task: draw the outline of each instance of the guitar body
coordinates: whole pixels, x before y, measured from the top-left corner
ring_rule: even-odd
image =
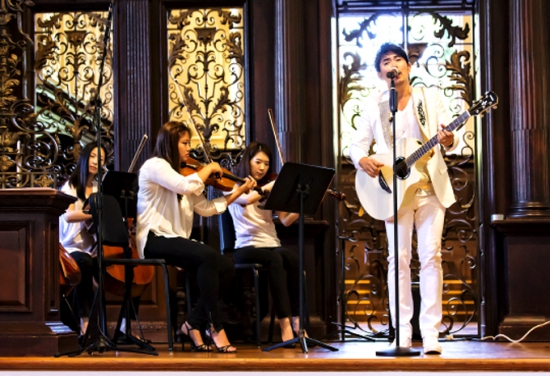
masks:
[[[357,195],[363,207],[372,218],[380,220],[385,220],[393,216],[394,212],[393,207],[393,153],[389,154],[375,154],[370,157],[384,164],[380,169],[381,176],[373,178],[368,175],[364,170],[358,170],[355,182]],[[398,209],[405,203],[409,202],[414,196],[416,189],[426,183],[422,180],[427,162],[431,158],[427,155],[424,155],[415,163],[409,168],[399,172],[397,179],[397,203]],[[414,153],[422,144],[420,141],[412,138],[405,138],[399,140],[396,145],[396,154],[398,163],[406,158],[403,157]]]

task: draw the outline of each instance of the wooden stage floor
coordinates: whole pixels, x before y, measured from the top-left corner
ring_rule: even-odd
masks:
[[[299,347],[292,349],[277,349],[270,352],[264,352],[249,344],[239,344],[237,354],[199,353],[181,350],[179,343],[174,352],[168,352],[166,344],[154,344],[160,355],[156,356],[122,352],[107,351],[103,353],[83,354],[76,357],[16,357],[0,357],[0,372],[19,371],[138,371],[237,372],[318,372],[380,372],[397,371],[420,372],[426,371],[435,373],[452,371],[475,372],[550,372],[550,343],[528,343],[514,344],[502,342],[455,341],[442,343],[443,355],[422,355],[415,357],[377,357],[375,351],[388,348],[388,342],[329,342],[340,351],[334,352],[317,347],[310,349],[309,353],[303,353]],[[414,342],[414,347],[421,350],[421,342]]]

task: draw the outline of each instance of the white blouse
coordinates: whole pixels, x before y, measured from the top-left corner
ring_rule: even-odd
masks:
[[[253,246],[258,248],[263,247],[280,247],[281,244],[276,232],[275,224],[273,222],[273,214],[272,210],[259,209],[260,202],[247,205],[240,205],[238,201],[247,199],[248,194],[244,194],[239,197],[239,200],[232,203],[228,208],[232,216],[235,229],[236,239],[235,248],[240,248],[249,246]]]
[[[96,241],[95,234],[88,231],[85,222],[66,222],[66,214],[62,214],[59,219],[59,241],[64,248],[70,253],[78,251],[87,253],[93,256],[97,256],[97,249],[95,246]],[[84,202],[80,199],[78,199],[76,190],[68,181],[61,187],[61,192],[68,194],[77,198],[77,201],[74,202],[74,210],[83,210]],[[93,192],[97,192],[97,183],[94,179],[92,188]]]
[[[196,173],[186,177],[175,171],[165,159],[156,157],[146,161],[140,169],[139,178],[139,188],[137,206],[137,219],[136,240],[138,252],[141,258],[144,258],[144,250],[149,232],[152,231],[155,235],[169,238],[176,237],[189,238],[193,225],[193,211],[202,216],[210,216],[222,213],[227,209],[226,199],[222,197],[208,201],[202,193],[205,185]],[[182,200],[178,200],[177,194],[182,195]]]

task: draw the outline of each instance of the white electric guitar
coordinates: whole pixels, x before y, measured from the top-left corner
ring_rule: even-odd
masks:
[[[358,197],[363,207],[371,217],[380,220],[384,220],[393,216],[393,180],[394,172],[392,166],[394,166],[397,177],[397,207],[401,207],[406,195],[412,193],[421,183],[422,171],[426,171],[424,167],[430,158],[427,154],[432,148],[438,144],[437,134],[424,144],[415,139],[409,138],[400,139],[396,145],[396,160],[393,164],[393,154],[375,154],[370,157],[384,164],[380,169],[380,174],[374,178],[370,177],[363,169],[357,171],[355,184]],[[452,132],[466,121],[471,115],[481,115],[498,104],[498,98],[494,92],[488,92],[461,115],[444,128],[446,130]]]

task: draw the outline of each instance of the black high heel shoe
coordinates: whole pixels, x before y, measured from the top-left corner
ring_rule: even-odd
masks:
[[[200,335],[200,331],[189,326],[189,325],[186,321],[182,326],[182,327],[178,333],[182,344],[182,350],[184,350],[184,345],[186,338],[188,339],[190,343],[190,347],[191,351],[200,352],[210,352],[212,351],[211,347],[207,345],[204,343],[200,345],[197,345],[194,341],[189,334],[191,330],[197,330]],[[185,327],[187,333],[184,333],[183,329]]]
[[[212,335],[211,331],[215,331],[215,330],[212,326],[211,329],[207,329],[205,332],[208,339],[209,338],[211,343],[213,344],[219,353],[237,353],[237,349],[233,346],[229,344],[225,346],[219,347],[218,346],[212,337]]]

